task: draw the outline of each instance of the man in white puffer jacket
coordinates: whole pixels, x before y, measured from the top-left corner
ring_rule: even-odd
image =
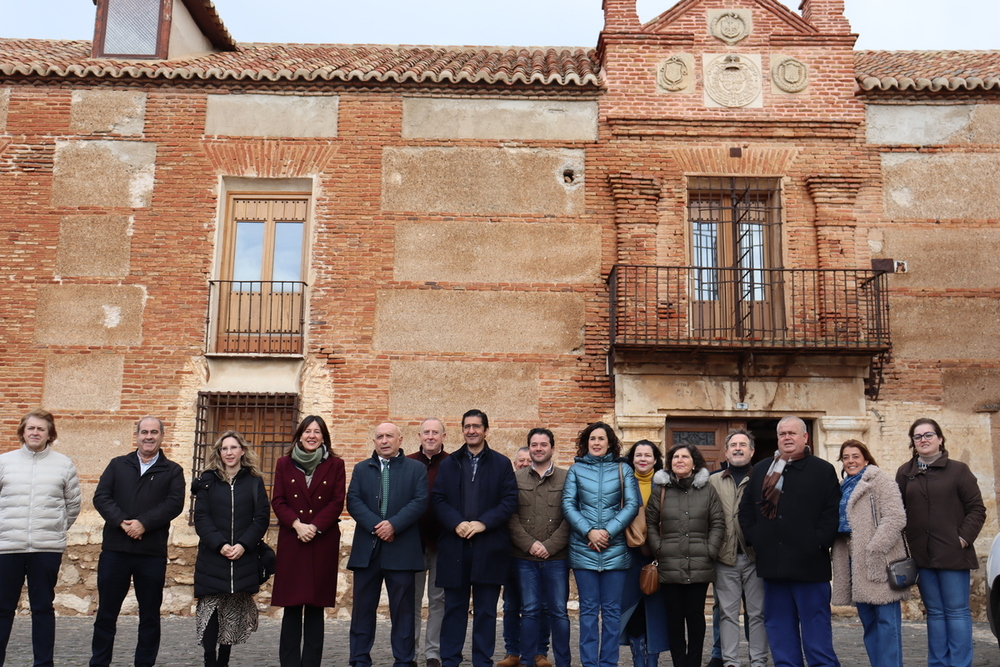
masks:
[[[67,532],[80,512],[81,496],[75,465],[67,456],[52,450],[50,446],[57,436],[53,416],[45,410],[35,409],[23,417],[17,431],[21,444],[19,449],[0,455],[0,666],[4,663],[6,650],[18,601],[26,577],[32,618],[32,637],[34,666],[52,666],[55,628],[53,599]]]

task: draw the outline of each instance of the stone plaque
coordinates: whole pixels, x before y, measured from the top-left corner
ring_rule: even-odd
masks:
[[[776,87],[785,93],[797,93],[806,89],[808,82],[808,68],[804,63],[797,59],[789,57],[777,60],[772,69],[772,80]]]
[[[746,9],[727,9],[709,12],[709,26],[711,34],[716,38],[731,46],[746,38],[752,32],[752,13]]]
[[[749,106],[760,98],[761,90],[761,76],[759,66],[746,56],[734,54],[726,54],[717,56],[709,61],[705,70],[705,90],[710,99],[721,106],[735,108]]]

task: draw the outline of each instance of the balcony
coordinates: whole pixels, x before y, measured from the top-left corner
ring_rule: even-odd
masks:
[[[610,297],[610,351],[629,349],[667,351],[804,352],[851,353],[884,357],[890,349],[889,316],[886,279],[884,273],[866,270],[775,269],[615,265],[609,277]]]
[[[210,299],[206,327],[206,354],[275,355],[301,355],[303,351],[303,340],[306,284],[298,281],[223,281],[209,281]]]

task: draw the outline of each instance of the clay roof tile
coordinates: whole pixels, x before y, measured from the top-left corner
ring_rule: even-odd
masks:
[[[324,45],[255,43],[241,44],[235,50],[176,60],[156,62],[90,58],[90,41],[0,39],[0,75],[15,76],[127,78],[276,81],[315,80],[373,82],[408,81],[438,83],[461,82],[495,84],[519,81],[547,85],[600,86],[602,82],[594,66],[595,51],[581,48],[446,47],[371,45]]]
[[[897,90],[901,91],[980,90],[1000,90],[1000,51],[857,51],[855,55],[856,80],[864,91],[878,90],[882,91]]]

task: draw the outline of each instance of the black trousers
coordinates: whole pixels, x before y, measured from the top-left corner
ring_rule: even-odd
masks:
[[[709,583],[694,583],[690,584],[660,584],[667,611],[667,630],[673,667],[700,667],[706,629],[704,607]]]
[[[309,605],[285,606],[279,638],[279,667],[319,667],[322,660],[324,637],[324,608]]]

